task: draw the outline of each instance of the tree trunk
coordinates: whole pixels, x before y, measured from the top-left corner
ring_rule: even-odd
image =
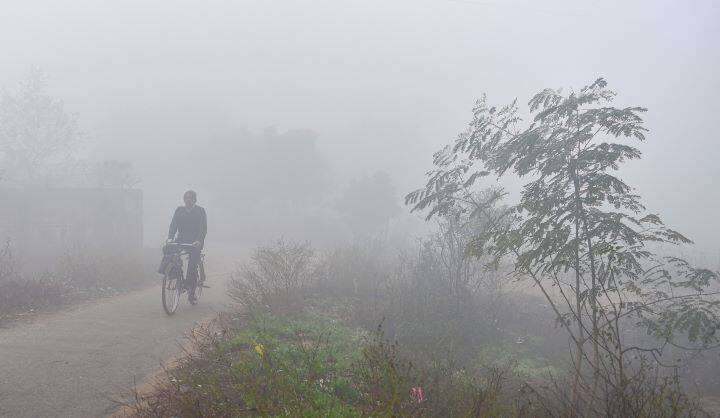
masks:
[[[584,335],[582,317],[582,304],[580,287],[581,283],[580,256],[579,252],[580,240],[580,219],[581,203],[579,197],[579,182],[577,178],[577,172],[574,166],[570,171],[575,185],[575,209],[576,211],[575,222],[575,285],[576,313],[575,313],[578,329],[578,338],[576,342],[575,374],[572,391],[573,416],[578,416],[580,407],[579,387],[581,375],[583,356]]]

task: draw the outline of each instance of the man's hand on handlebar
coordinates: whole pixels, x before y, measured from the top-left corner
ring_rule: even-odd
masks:
[[[191,244],[195,247],[200,247],[201,244],[200,241],[196,241]]]

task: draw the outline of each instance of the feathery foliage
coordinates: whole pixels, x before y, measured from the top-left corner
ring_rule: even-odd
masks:
[[[457,137],[453,144],[436,153],[426,186],[407,195],[406,203],[413,205],[413,210],[428,210],[428,219],[458,208],[489,220],[470,246],[473,254],[490,253],[498,259],[511,260],[516,278],[530,278],[543,293],[575,344],[574,366],[577,378],[574,389],[574,403],[578,406],[583,364],[589,364],[592,376],[589,393],[595,398],[600,393],[629,393],[631,357],[651,355],[658,361],[663,345],[689,343],[704,347],[717,342],[716,331],[720,325],[720,302],[707,290],[718,278],[718,272],[693,267],[683,259],[657,254],[659,246],[690,244],[690,239],[664,225],[658,215],[647,212],[638,195],[617,174],[622,163],[642,157],[633,142],[645,141],[647,131],[640,116],[647,110],[641,107],[611,107],[615,94],[601,77],[578,92],[547,89],[536,94],[528,103],[532,119],[526,122],[520,117],[517,101],[501,108],[488,105],[485,97],[476,103],[469,128]],[[507,193],[495,185],[478,200],[476,190],[480,180],[513,175],[525,181],[518,203],[500,212],[494,207]],[[659,338],[659,346],[645,347],[624,344],[623,326],[638,323]],[[587,343],[593,345],[591,354],[584,348]]]

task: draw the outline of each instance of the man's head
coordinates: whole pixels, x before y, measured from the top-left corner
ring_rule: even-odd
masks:
[[[196,192],[192,190],[189,190],[184,193],[183,198],[185,205],[186,208],[190,209],[194,207],[197,201],[197,196]]]

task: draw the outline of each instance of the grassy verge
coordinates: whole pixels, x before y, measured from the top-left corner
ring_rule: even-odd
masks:
[[[475,380],[466,375],[430,368],[419,368],[405,359],[400,348],[384,339],[381,329],[371,332],[352,327],[331,313],[312,308],[291,316],[261,313],[239,327],[229,326],[226,317],[223,325],[195,330],[196,349],[154,384],[154,392],[143,397],[138,396],[136,403],[129,408],[135,416],[273,416],[306,417],[326,416],[339,417],[389,416],[468,416],[480,413],[496,415],[512,411],[498,401],[503,377],[499,374],[486,381]]]
[[[194,330],[194,348],[156,382],[148,395],[136,395],[136,402],[126,408],[136,416],[177,416],[408,417],[471,417],[611,416],[612,392],[603,399],[608,403],[583,403],[580,414],[569,400],[569,380],[559,352],[565,343],[552,332],[553,317],[547,315],[547,308],[525,294],[504,301],[487,295],[453,291],[435,276],[433,264],[405,261],[387,265],[354,251],[347,252],[357,258],[331,255],[329,260],[318,260],[306,244],[290,244],[280,241],[274,247],[260,248],[249,263],[242,266],[231,282],[230,295],[239,305],[238,311],[222,315],[210,326]],[[635,384],[626,388],[637,394],[637,417],[702,416],[690,399],[681,392],[676,380],[641,374]]]
[[[205,329],[196,330],[196,351],[182,360],[179,367],[167,371],[167,376],[156,384],[155,391],[132,408],[137,416],[186,416],[190,415],[211,416],[263,415],[286,416],[362,416],[368,407],[355,368],[362,358],[362,343],[366,336],[363,332],[345,325],[330,316],[314,311],[307,311],[292,318],[267,313],[256,316],[242,327],[235,328],[226,321],[221,331]]]
[[[294,319],[266,314],[257,317],[219,348],[220,354],[228,354],[236,360],[228,370],[230,377],[236,377],[233,386],[241,396],[241,401],[235,404],[236,410],[230,414],[252,411],[262,414],[297,416],[316,416],[321,412],[337,416],[359,416],[363,405],[363,392],[357,381],[354,368],[362,357],[360,349],[362,333],[316,312],[305,312]],[[206,410],[225,403],[209,401]]]

